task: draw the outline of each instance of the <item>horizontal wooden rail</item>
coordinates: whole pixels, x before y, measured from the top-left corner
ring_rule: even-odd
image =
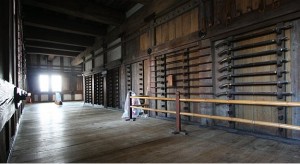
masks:
[[[213,99],[180,99],[181,102],[196,102],[201,103],[199,102],[207,103],[211,103],[228,104],[232,104],[247,105],[251,105],[268,106],[277,106],[294,107],[300,107],[300,103],[298,102],[291,102],[273,101],[266,101],[248,100],[231,100]]]
[[[137,106],[130,106],[130,108],[141,109],[151,111],[157,112],[166,113],[176,114],[176,111],[161,110],[159,109],[149,108]]]
[[[251,120],[239,118],[230,117],[218,116],[209,115],[199,114],[184,112],[180,112],[180,115],[189,116],[199,117],[204,118],[216,119],[217,120],[230,121],[244,123],[257,125],[268,126],[280,128],[290,129],[295,130],[300,130],[300,126],[291,125],[287,124],[276,123],[270,122],[261,121]]]
[[[183,98],[179,99],[181,102],[185,102],[210,103],[229,104],[248,105],[267,106],[276,106],[295,107],[300,107],[300,102],[292,102],[284,101],[286,102],[280,101],[267,101],[249,100],[232,100],[214,99],[181,99]],[[171,101],[175,101],[176,99],[177,98],[172,98],[156,97],[138,96],[131,96],[131,98],[149,99],[154,100]]]
[[[280,128],[282,128],[294,130],[300,130],[300,126],[291,125],[287,124],[276,123],[260,121],[251,120],[239,118],[229,117],[219,116],[207,115],[203,114],[199,114],[184,112],[180,112],[180,115],[186,116],[190,116],[203,118],[207,118],[219,120],[237,122],[251,124],[258,125],[275,127]],[[151,111],[157,112],[166,113],[176,114],[176,111],[170,111],[155,109],[151,108],[147,108],[138,106],[129,106],[132,108],[136,108]]]
[[[141,96],[133,96],[129,97],[132,98],[147,99],[155,100],[170,101],[174,101],[177,99],[175,98],[171,98],[159,97],[155,97]]]
[[[136,106],[131,106],[131,108],[137,108],[152,111],[159,112],[176,114],[176,131],[179,132],[181,131],[181,121],[180,123],[181,117],[179,116],[190,116],[204,118],[214,119],[219,120],[236,122],[249,124],[265,126],[295,130],[300,130],[300,126],[287,124],[278,123],[253,120],[246,119],[233,117],[229,117],[212,115],[201,114],[195,113],[181,112],[180,102],[186,102],[205,103],[228,104],[248,105],[263,106],[272,106],[295,107],[300,107],[300,102],[274,101],[268,101],[246,100],[233,100],[211,99],[184,99],[180,98],[180,94],[178,91],[176,94],[176,98],[153,97],[143,96],[131,96],[131,98],[136,98],[154,100],[171,101],[175,101],[176,105],[176,109],[175,111],[155,109]]]

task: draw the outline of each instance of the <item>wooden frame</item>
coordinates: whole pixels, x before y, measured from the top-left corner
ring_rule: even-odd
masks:
[[[168,111],[157,109],[149,108],[138,106],[130,106],[131,109],[136,108],[152,111],[166,113],[176,114],[176,131],[174,132],[181,132],[181,120],[180,116],[190,116],[203,118],[207,118],[226,121],[238,122],[248,124],[258,125],[265,126],[281,128],[295,130],[300,130],[300,126],[280,123],[269,122],[252,120],[232,117],[209,115],[194,113],[185,112],[181,112],[180,102],[185,102],[204,103],[225,104],[233,104],[246,105],[267,106],[274,106],[295,107],[300,107],[300,102],[292,102],[284,101],[286,102],[278,101],[270,101],[236,100],[231,100],[209,99],[181,99],[180,97],[180,93],[178,92],[177,91],[176,98],[168,98],[140,96],[132,96],[129,98],[136,98],[152,100],[156,100],[175,101],[176,103],[176,111]]]

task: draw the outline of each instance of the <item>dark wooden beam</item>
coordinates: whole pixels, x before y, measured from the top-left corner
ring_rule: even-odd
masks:
[[[54,60],[56,56],[52,55],[48,55],[48,61],[53,61]]]
[[[64,32],[90,36],[102,36],[106,34],[106,26],[102,25],[99,25],[81,21],[77,19],[65,19],[68,17],[61,17],[60,15],[48,14],[39,10],[36,8],[28,8],[30,7],[26,8],[24,16],[24,23],[22,24],[29,26],[36,27],[53,30]],[[32,11],[30,10],[34,10],[34,12]]]
[[[75,58],[75,56],[71,56],[59,54],[50,54],[46,53],[34,52],[26,52],[26,54],[31,55],[44,55],[49,56],[49,55],[61,57]]]
[[[81,52],[85,50],[87,48],[83,47],[74,46],[58,44],[45,42],[33,41],[26,41],[25,44],[26,47],[31,47],[40,48],[49,49],[58,50],[74,52]]]
[[[41,46],[31,45],[27,45],[24,47],[29,48],[36,48],[48,50],[54,50],[68,52],[80,53],[82,51],[74,50],[69,50],[56,48],[52,48]]]
[[[24,36],[25,40],[30,40],[47,42],[61,44],[70,45],[74,46],[87,47],[93,44],[94,42],[94,38],[92,37],[79,35],[66,33],[54,31],[52,30],[46,30],[38,28],[34,28],[26,26],[24,28]]]
[[[64,14],[84,19],[110,25],[119,25],[123,22],[125,18],[125,14],[117,10],[110,9],[106,7],[98,6],[100,5],[96,6],[95,4],[91,4],[91,2],[83,1],[79,1],[77,0],[76,2],[72,1],[65,1],[67,2],[52,0],[54,1],[47,1],[47,3],[43,2],[45,1],[26,0],[21,2],[23,3],[23,4],[40,8],[48,10],[55,12]]]
[[[64,51],[52,50],[37,48],[27,48],[26,51],[27,54],[31,54],[44,55],[62,56],[70,57],[74,57],[79,54],[76,52],[70,52]]]
[[[144,4],[142,5],[144,5],[148,4],[152,2],[152,0],[129,0],[136,3]]]
[[[63,42],[58,40],[59,38],[58,39],[54,39],[50,40],[46,38],[36,38],[28,37],[23,39],[27,42],[28,41],[33,41],[47,43],[59,44],[63,45],[74,46],[86,47],[90,47],[89,46],[81,44],[81,45],[74,43]]]

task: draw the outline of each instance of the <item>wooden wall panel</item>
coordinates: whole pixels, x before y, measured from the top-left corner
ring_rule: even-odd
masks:
[[[107,71],[107,78],[106,82],[107,84],[106,88],[107,92],[107,106],[113,108],[119,109],[120,107],[120,72],[120,67],[118,67]]]
[[[123,109],[124,109],[124,106],[127,94],[127,83],[128,85],[127,78],[127,72],[126,65],[121,65],[120,68],[120,108]]]
[[[70,81],[71,77],[70,75],[68,76],[62,76],[62,82],[63,80],[62,87],[62,91],[66,91],[70,90],[70,85],[71,79]]]
[[[192,25],[191,21],[192,23],[191,17],[191,13],[193,12],[188,12],[186,13],[181,16],[182,18],[182,26],[181,24],[182,28],[183,36],[185,36],[191,33],[192,32],[191,29],[191,23]],[[198,21],[197,19],[196,21]]]
[[[138,77],[138,63],[133,63],[132,65],[131,63],[132,75],[132,83],[131,81],[132,85],[132,91],[136,93],[137,95],[138,93],[138,82],[139,84]]]
[[[83,90],[83,82],[82,77],[77,77],[77,83],[76,81],[77,86],[76,84],[76,90],[81,91]]]
[[[163,43],[162,36],[162,26],[158,26],[154,29],[156,29],[155,33],[156,31],[156,36],[155,39],[156,37],[156,42],[154,42],[158,45],[162,43]]]
[[[300,51],[300,44],[299,46],[300,38],[300,19],[299,19],[292,21],[293,27],[291,30],[291,40],[290,38],[291,50],[290,54],[291,56],[291,72],[290,76],[291,80],[291,88],[294,94],[291,98],[292,101],[300,101],[300,96],[299,92],[300,88],[300,71],[299,73],[300,67],[300,55],[299,57]],[[290,110],[292,116],[291,120],[292,124],[300,126],[300,107],[295,107]],[[300,131],[292,131],[291,133],[291,137],[294,138],[300,139]]]
[[[196,8],[183,14],[167,22],[160,25],[155,28],[156,44],[157,45],[167,42],[171,40],[185,36],[198,30],[198,21],[199,23],[198,16],[198,8]]]
[[[143,77],[144,83],[144,95],[149,95],[150,89],[150,83],[149,85],[150,79],[149,72],[150,70],[149,59],[147,59],[143,61],[144,69],[143,73],[144,79]]]
[[[223,23],[225,22],[226,18],[226,14],[224,14],[226,3],[225,2],[227,1],[221,0],[214,0],[214,25],[224,24]]]
[[[182,36],[183,36],[182,25],[182,17],[180,16],[176,17],[175,19],[176,27],[175,25],[176,37],[174,38],[178,38]]]
[[[143,51],[147,50],[150,46],[150,42],[151,42],[149,34],[149,32],[146,32],[140,35],[140,50]]]
[[[168,31],[169,40],[172,40],[176,38],[176,19],[173,19],[169,21],[168,24],[168,30],[165,31]]]
[[[264,121],[273,122],[277,122],[277,112],[274,107],[268,107],[246,106],[237,106],[236,109],[245,111],[243,115],[239,115],[237,110],[237,116],[239,117],[257,120]],[[236,87],[236,91],[244,91],[261,92],[265,92],[276,91],[276,86],[253,86],[249,87]],[[264,76],[262,77],[253,77],[237,78],[235,82],[251,82],[266,81],[264,82],[272,81],[276,81],[276,78],[273,76]],[[264,56],[251,58],[235,62],[235,64],[246,63],[252,63],[264,61],[276,60],[276,55],[267,55],[269,56]],[[257,67],[240,69],[234,73],[243,73],[252,72],[269,71],[276,70],[276,66],[260,66],[262,67]],[[252,39],[251,39],[238,43],[238,46],[248,44],[254,43],[267,40],[273,39],[276,37],[273,35],[268,35]],[[258,52],[276,49],[275,45],[270,46],[266,46],[254,48],[247,50],[243,51],[239,51],[237,54],[255,53]],[[262,96],[236,96],[236,99],[241,99],[262,100],[276,100],[276,97]],[[261,132],[265,132],[273,134],[276,134],[276,129],[272,128],[264,127],[258,126],[260,127],[253,126],[251,125],[254,131]],[[249,125],[242,125],[238,124],[237,127],[241,126],[241,127],[245,126],[249,127]]]
[[[293,47],[292,43],[293,37],[291,34],[292,34],[292,29],[287,29],[289,30],[285,30],[285,34],[284,35],[288,38],[290,38],[285,42],[285,46],[287,46],[289,50],[285,54],[286,59],[291,62],[286,63],[285,68],[290,73],[285,76],[285,79],[290,82],[286,86],[286,91],[294,93],[293,94],[293,96],[289,97],[286,98],[286,101],[296,101],[292,99],[295,95],[295,92],[292,87],[292,80],[295,81],[294,76],[292,79],[292,69],[294,69],[293,64],[291,63],[295,62],[292,55]],[[295,119],[295,115],[291,107],[288,107],[286,110],[286,123],[289,124],[293,124],[297,125],[297,122],[296,124],[292,121]],[[287,130],[287,137],[290,138],[294,138],[292,137],[299,138],[300,136],[300,135],[298,137],[293,136],[293,133],[296,131],[291,130]],[[293,29],[298,28],[294,26]],[[293,24],[292,21],[291,24]],[[290,23],[289,21],[288,23]],[[299,132],[298,133],[300,134]]]
[[[283,59],[290,61],[290,42],[284,39],[284,37],[290,38],[289,30],[278,33],[273,32],[258,36],[256,34],[273,28],[284,26],[283,24],[278,24],[277,26],[273,26],[258,30],[248,32],[238,36],[233,36],[234,39],[243,36],[251,36],[250,38],[235,42],[224,47],[216,48],[215,52],[216,60],[215,64],[217,70],[226,65],[242,65],[250,63],[264,63],[272,61],[279,62]],[[234,86],[230,88],[223,88],[225,89],[216,88],[216,92],[219,93],[225,91],[239,93],[248,93],[248,95],[236,95],[228,98],[235,99],[257,100],[276,101],[285,101],[291,98],[289,95],[282,98],[279,98],[275,95],[255,95],[262,92],[270,94],[280,92],[284,92],[291,93],[291,88],[290,84],[282,84],[282,88],[275,84],[261,85],[256,85],[253,83],[261,82],[282,82],[287,81],[290,83],[291,79],[284,74],[281,78],[275,74],[269,74],[261,76],[256,75],[254,76],[250,76],[238,77],[226,80],[217,80],[216,85],[218,87],[226,83],[238,84],[239,83],[252,83],[251,85]],[[229,114],[224,112],[232,110],[236,117],[261,121],[286,123],[291,121],[287,119],[291,118],[290,109],[284,109],[280,110],[276,107],[249,106],[241,105],[227,106],[229,105],[222,105],[222,107],[216,107],[223,111],[225,116]],[[216,77],[226,74],[244,74],[266,72],[285,70],[289,73],[291,68],[289,62],[280,64],[266,64],[259,66],[250,66],[243,68],[232,69],[232,71],[223,71],[225,72],[216,71]],[[234,126],[239,129],[261,133],[283,136],[287,136],[286,131],[281,129],[263,126],[249,125],[238,123]],[[229,56],[225,54],[221,58],[217,54],[232,47],[233,51],[229,51],[229,55],[234,56],[240,56],[250,54],[255,55],[256,53],[267,52],[272,50],[276,50],[276,53],[261,54],[260,56],[250,57],[246,57],[238,59],[233,59],[229,64],[225,62],[221,64],[217,62]],[[288,48],[287,52],[280,53],[280,48]],[[270,42],[267,44],[262,44],[258,46],[261,42]],[[233,50],[237,47],[244,47],[237,50]],[[223,95],[222,100],[227,95]]]
[[[131,60],[133,60],[137,58],[139,54],[140,46],[140,39],[141,38],[138,37],[134,38],[131,40],[127,42],[126,42],[125,46],[126,52],[125,50],[125,55],[121,56],[124,57],[124,59]]]
[[[198,8],[194,8],[191,12],[191,24],[190,29],[191,27],[191,33],[194,32],[198,31],[199,29],[199,19],[198,15],[199,17],[199,12]]]
[[[189,72],[199,72],[197,73],[193,73],[189,74],[189,78],[194,79],[200,78],[199,79],[199,80],[190,82],[190,93],[198,93],[200,94],[196,95],[191,94],[189,98],[213,98],[213,94],[212,69],[212,58],[211,49],[209,48],[204,48],[190,54],[190,59],[195,58],[189,62],[190,65],[200,64],[199,66],[193,67],[191,68]],[[204,103],[191,103],[191,111],[189,111],[195,113],[208,114],[212,114],[213,112],[212,104]],[[201,123],[203,125],[211,124],[211,119],[201,118],[194,117],[196,118],[192,118],[192,121],[196,121]]]

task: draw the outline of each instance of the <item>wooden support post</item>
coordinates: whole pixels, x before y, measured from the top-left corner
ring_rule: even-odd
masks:
[[[132,108],[130,106],[132,105],[132,101],[131,97],[132,95],[130,91],[129,93],[129,119],[132,119]]]
[[[176,131],[179,132],[181,131],[181,124],[180,109],[180,103],[179,98],[180,100],[180,93],[178,90],[176,93]]]
[[[178,90],[176,93],[176,102],[175,100],[176,106],[176,130],[172,133],[174,134],[178,134],[180,133],[185,135],[187,134],[186,131],[182,131],[181,128],[181,123],[180,108],[181,108],[180,103],[180,93]]]
[[[11,146],[11,120],[8,120],[5,125],[4,127],[5,129],[5,139],[6,143],[5,145],[5,149],[7,153],[5,158],[7,159],[8,157]]]
[[[289,76],[293,77],[294,80],[291,81],[292,90],[294,94],[293,95],[291,100],[296,102],[300,101],[300,82],[299,84],[300,78],[300,71],[299,73],[300,65],[300,55],[299,57],[300,51],[300,43],[299,45],[300,39],[300,19],[293,21],[293,27],[291,30],[291,39],[291,46],[292,48],[290,52],[291,54],[291,69],[291,75]],[[300,107],[293,107],[292,110],[292,122],[290,122],[294,125],[300,126]],[[300,139],[300,131],[295,131],[294,129],[291,133],[292,138]]]
[[[6,153],[7,155],[6,148],[6,136],[5,138],[6,134],[5,134],[6,132],[4,127],[0,132],[0,146],[1,144],[0,149],[0,153],[1,151],[0,156],[0,162],[3,163],[7,162],[7,158],[5,157],[7,157]]]
[[[104,103],[103,104],[106,109],[107,107],[107,77],[105,73],[103,76],[103,99]]]

